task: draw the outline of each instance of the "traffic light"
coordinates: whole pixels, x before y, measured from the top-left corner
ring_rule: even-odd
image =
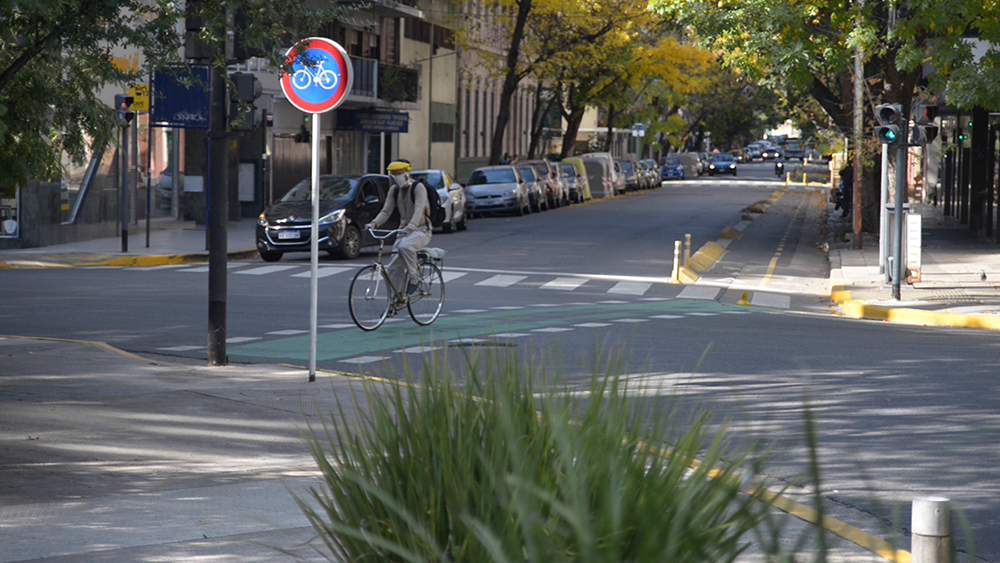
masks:
[[[134,102],[134,97],[129,95],[121,94],[115,94],[115,109],[121,119],[125,120],[126,122],[130,122],[134,117],[134,112],[128,110]]]
[[[919,124],[914,126],[911,132],[909,143],[911,145],[925,145],[934,141],[938,134],[938,127],[933,125],[925,125]]]
[[[231,96],[229,117],[230,129],[234,131],[253,131],[257,126],[257,112],[253,103],[262,93],[262,85],[253,73],[234,73],[229,76],[234,86]]]
[[[914,106],[913,113],[913,118],[915,123],[923,125],[928,124],[932,124],[936,119],[938,112],[938,106],[934,105],[919,103]]]
[[[876,136],[881,143],[894,146],[902,142],[902,131],[900,125],[900,120],[902,109],[901,104],[883,104],[875,107],[875,116],[880,125],[875,128],[875,132]]]
[[[899,142],[901,135],[900,128],[896,125],[884,125],[875,127],[875,134],[881,144],[895,145]]]

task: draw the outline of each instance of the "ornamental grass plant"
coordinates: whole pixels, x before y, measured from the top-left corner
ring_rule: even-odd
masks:
[[[749,532],[765,518],[770,507],[758,489],[741,490],[741,477],[750,461],[751,450],[735,450],[722,431],[709,431],[709,414],[675,417],[668,401],[640,399],[630,392],[616,362],[594,372],[586,388],[571,390],[566,383],[555,384],[512,352],[467,355],[460,370],[425,357],[421,381],[417,383],[408,371],[401,383],[366,381],[349,418],[343,407],[307,432],[306,441],[322,474],[322,482],[295,498],[320,539],[324,556],[336,562],[523,562],[730,562],[747,546]]]

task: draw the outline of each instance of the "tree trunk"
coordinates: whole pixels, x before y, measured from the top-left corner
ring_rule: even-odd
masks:
[[[526,21],[532,7],[532,0],[517,0],[517,13],[514,27],[506,60],[506,71],[501,92],[499,108],[491,141],[490,160],[491,165],[499,164],[503,154],[503,141],[506,129],[510,119],[510,104],[521,78],[517,70],[517,66],[520,56],[520,48],[524,35]]]
[[[529,159],[535,158],[541,137],[545,124],[542,118],[548,115],[555,101],[554,97],[550,98],[542,109],[542,86],[538,85],[535,90],[534,103],[532,114],[532,122],[528,155]]]
[[[614,126],[613,126],[615,115],[615,107],[613,103],[609,105],[607,119],[608,119],[607,128],[607,152],[611,153],[612,152],[614,137]]]
[[[567,118],[567,128],[563,136],[562,145],[562,149],[560,155],[560,160],[571,156],[576,143],[576,138],[585,112],[583,108],[579,108],[572,111]]]

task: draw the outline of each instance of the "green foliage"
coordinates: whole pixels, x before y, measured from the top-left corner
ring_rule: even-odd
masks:
[[[342,561],[403,561],[508,562],[523,561],[660,562],[731,561],[745,548],[745,535],[764,518],[770,506],[759,489],[743,494],[738,472],[747,455],[734,452],[722,433],[710,434],[705,414],[683,421],[662,402],[636,400],[612,368],[593,376],[588,389],[571,389],[567,386],[536,386],[535,372],[519,365],[515,355],[467,358],[463,383],[443,365],[424,364],[425,382],[399,385],[366,381],[363,398],[324,422],[322,432],[312,427],[306,441],[323,475],[323,484],[295,498],[325,546],[328,559]]]
[[[160,0],[37,0],[15,2],[0,0],[0,193],[7,193],[31,179],[58,181],[62,178],[62,158],[67,158],[79,166],[85,163],[89,148],[112,140],[119,117],[98,97],[105,88],[123,92],[130,85],[147,83],[149,73],[168,64],[183,62],[183,36],[177,33],[177,24],[184,15],[184,3]],[[262,48],[276,69],[283,61],[281,55],[300,29],[315,30],[341,13],[339,9],[318,11],[307,5],[307,0],[288,0],[277,4],[269,0],[229,0],[203,3],[205,20],[210,22],[203,35],[214,49],[214,65],[225,66],[223,45],[210,26],[222,23],[226,11],[244,10],[250,17],[246,38],[253,47]]]

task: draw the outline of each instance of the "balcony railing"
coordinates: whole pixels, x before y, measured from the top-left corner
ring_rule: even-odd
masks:
[[[363,97],[377,98],[390,102],[416,102],[419,88],[419,71],[378,61],[356,57],[351,57],[353,69],[352,95]]]

